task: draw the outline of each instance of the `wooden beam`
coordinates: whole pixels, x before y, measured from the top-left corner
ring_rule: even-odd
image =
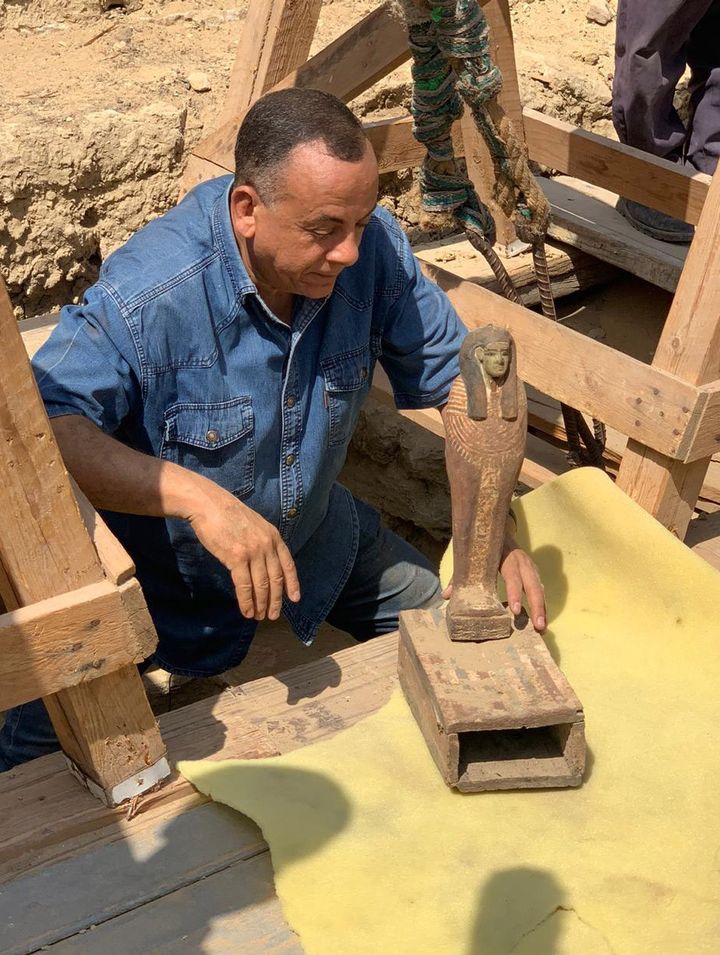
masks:
[[[533,160],[573,177],[580,179],[694,224],[698,222],[708,191],[711,177],[686,166],[681,166],[634,148],[606,138],[533,110],[525,109],[523,113],[525,130],[530,156]]]
[[[0,281],[0,338],[3,366],[0,376],[0,473],[4,474],[0,490],[0,563],[21,607],[105,580],[103,570],[81,518],[62,460],[36,385],[4,284]],[[84,685],[69,688],[44,700],[65,754],[104,792],[112,792],[117,785],[154,766],[165,766],[164,747],[136,668],[129,666]]]
[[[409,58],[406,32],[401,20],[393,14],[390,4],[386,3],[371,13],[311,59],[276,84],[273,89],[304,87],[324,90],[348,102],[370,87],[377,81]],[[220,127],[195,147],[192,154],[229,170],[234,170],[234,143],[242,116],[238,116]]]
[[[594,256],[669,291],[675,291],[687,254],[687,246],[663,242],[644,235],[636,229],[615,210],[617,195],[599,187],[567,176],[560,176],[554,179],[539,179],[540,183],[551,205],[552,217],[548,233],[552,238],[585,251]]]
[[[121,667],[141,662],[152,653],[156,640],[148,618],[139,583],[133,579],[119,588],[108,582],[94,584],[0,615],[0,708],[6,709],[113,672]]]
[[[707,400],[698,388],[659,368],[650,366],[500,297],[437,267],[421,263],[424,272],[444,289],[469,329],[488,322],[507,327],[515,338],[518,348],[518,373],[523,380],[547,394],[603,421],[622,432],[672,457],[680,454],[686,430],[693,431]]]
[[[323,0],[254,0],[248,7],[230,79],[228,92],[217,124],[234,120],[246,111],[254,101],[304,63],[308,58]]]
[[[705,385],[720,378],[720,170],[714,176],[677,290],[656,351],[652,367],[677,375],[695,386]],[[643,448],[637,441],[629,443],[618,476],[618,485],[681,539],[684,537],[710,462],[709,458],[702,458],[687,466],[668,460],[654,450]]]

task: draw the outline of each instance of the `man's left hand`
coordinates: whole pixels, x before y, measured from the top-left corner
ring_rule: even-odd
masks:
[[[507,536],[503,548],[499,570],[505,583],[509,608],[516,617],[522,611],[522,595],[526,594],[529,613],[533,626],[539,633],[546,629],[546,611],[543,586],[537,568],[532,560],[515,542],[511,537]],[[452,580],[442,593],[444,599],[449,599],[452,592]]]
[[[546,627],[546,612],[544,590],[537,568],[532,560],[511,538],[507,538],[503,550],[499,570],[505,582],[508,604],[512,613],[516,616],[521,612],[523,591],[526,595],[530,618],[535,629],[541,633]]]

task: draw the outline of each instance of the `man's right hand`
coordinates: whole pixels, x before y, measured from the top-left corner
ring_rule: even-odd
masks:
[[[95,507],[125,513],[186,519],[190,522],[203,546],[226,566],[231,573],[241,611],[246,618],[278,619],[284,590],[291,601],[300,600],[300,589],[294,562],[278,531],[258,514],[214,482],[176,464],[143,454],[104,434],[93,422],[79,415],[54,417],[52,424],[66,466]]]
[[[216,485],[211,490],[206,487],[196,509],[187,517],[202,545],[227,567],[231,574],[241,612],[247,618],[277,620],[280,614],[284,591],[292,602],[300,600],[300,587],[294,562],[289,550],[275,527],[227,491]]]

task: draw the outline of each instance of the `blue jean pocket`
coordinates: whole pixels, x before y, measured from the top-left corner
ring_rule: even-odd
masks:
[[[196,402],[179,402],[172,405],[165,411],[165,426],[160,457],[209,478],[238,497],[246,496],[254,490],[255,464],[255,439],[254,416],[251,396],[241,396],[221,402],[204,403]]]
[[[325,385],[326,405],[328,410],[329,446],[339,446],[349,442],[356,424],[361,407],[369,389],[372,368],[369,347],[366,345],[355,350],[330,357],[322,360],[321,364]]]

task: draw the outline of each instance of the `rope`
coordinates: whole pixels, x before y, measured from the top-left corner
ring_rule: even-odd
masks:
[[[520,297],[509,273],[493,249],[495,226],[488,208],[480,202],[472,182],[458,168],[451,137],[452,124],[462,115],[464,101],[488,147],[494,170],[493,198],[512,223],[519,238],[533,247],[533,263],[544,315],[557,322],[544,245],[551,209],[529,168],[527,149],[496,99],[502,88],[502,76],[491,57],[487,22],[477,0],[433,0],[432,5],[424,0],[395,0],[406,22],[412,58],[413,93],[411,103],[414,136],[427,150],[420,172],[421,205],[425,211],[453,213],[473,246],[485,256],[505,297],[520,305]],[[580,412],[561,404],[569,448],[571,464],[591,464],[603,468],[604,426],[595,420],[592,433]]]

